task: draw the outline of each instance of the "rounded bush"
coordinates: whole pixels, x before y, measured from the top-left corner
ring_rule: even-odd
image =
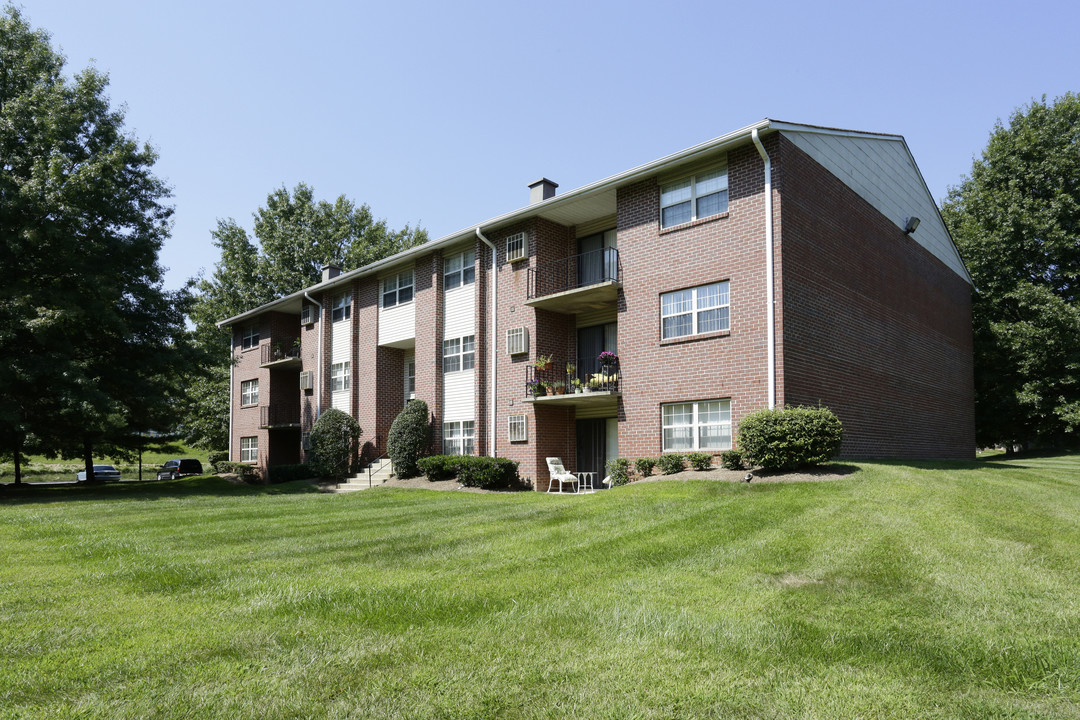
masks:
[[[739,426],[738,443],[744,459],[752,465],[768,470],[790,470],[820,464],[833,458],[839,450],[842,442],[842,423],[829,408],[796,406],[755,412],[742,419]]]
[[[630,478],[629,474],[630,464],[629,459],[621,458],[617,458],[608,462],[606,467],[612,486],[620,486],[630,483]]]
[[[692,452],[687,455],[688,461],[695,471],[707,471],[712,469],[712,456],[710,453],[702,452]]]
[[[721,453],[721,464],[723,468],[730,470],[743,470],[744,468],[742,453],[738,450],[731,450]]]
[[[395,419],[388,433],[387,440],[387,449],[396,475],[401,478],[412,478],[421,474],[417,460],[428,454],[430,443],[429,411],[426,402],[419,400],[410,400]]]
[[[340,480],[349,474],[351,463],[357,443],[362,431],[356,420],[346,413],[336,409],[329,409],[322,413],[315,423],[310,434],[310,457],[309,461],[313,475]]]
[[[635,461],[635,465],[638,472],[642,477],[648,477],[652,475],[653,471],[658,461],[654,458],[639,458]]]
[[[680,454],[664,454],[658,458],[657,463],[662,473],[666,475],[678,473],[684,469],[684,456]]]

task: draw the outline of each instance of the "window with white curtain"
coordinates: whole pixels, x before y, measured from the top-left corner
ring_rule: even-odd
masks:
[[[723,213],[728,210],[728,168],[724,167],[661,186],[661,227],[666,228]]]
[[[731,449],[731,412],[729,399],[664,404],[661,407],[662,412],[663,452],[684,452],[706,450],[722,451]]]
[[[349,390],[350,386],[350,362],[340,362],[331,364],[330,381],[331,391],[340,391]]]
[[[662,339],[667,339],[719,331],[726,331],[730,329],[730,312],[729,281],[725,281],[702,286],[661,294],[661,319]]]
[[[241,382],[241,386],[242,406],[258,405],[259,401],[259,381],[256,379]]]
[[[444,422],[443,429],[443,454],[450,455],[473,455],[475,446],[475,421]]]

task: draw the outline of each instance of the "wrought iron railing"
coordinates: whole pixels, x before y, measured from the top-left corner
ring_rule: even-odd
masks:
[[[526,367],[526,395],[537,397],[575,393],[602,392],[612,392],[619,391],[621,378],[621,365],[617,359],[609,363],[602,363],[596,355],[569,361],[553,359],[547,368],[539,368],[532,365]]]
[[[300,426],[300,413],[298,408],[285,406],[271,405],[260,406],[260,427],[266,428]]]
[[[300,356],[300,347],[295,344],[297,338],[287,338],[287,339],[275,341],[270,343],[261,345],[261,364],[265,364],[276,361],[288,359],[298,359]]]
[[[618,281],[620,276],[619,257],[617,248],[601,248],[540,265],[528,270],[528,298],[532,299],[608,281]]]

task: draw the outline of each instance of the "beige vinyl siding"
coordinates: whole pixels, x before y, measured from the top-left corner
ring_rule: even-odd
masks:
[[[410,301],[387,308],[382,307],[384,280],[379,281],[378,328],[378,345],[397,345],[403,347],[408,345],[408,341],[415,340],[415,299]],[[400,269],[395,274],[405,271],[408,269]]]
[[[446,291],[444,297],[444,338],[450,339],[475,334],[475,282]]]
[[[475,415],[475,370],[468,370],[448,373],[444,374],[444,421],[450,421],[473,420]]]
[[[352,318],[332,323],[331,335],[330,364],[350,362],[352,353],[351,338]],[[350,390],[331,392],[331,407],[347,413],[351,413]],[[355,368],[350,367],[350,382],[355,372]],[[330,380],[329,372],[327,373],[325,382],[329,384]]]

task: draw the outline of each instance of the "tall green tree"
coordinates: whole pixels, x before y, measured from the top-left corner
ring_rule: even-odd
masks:
[[[246,229],[233,219],[221,220],[211,234],[222,255],[210,276],[197,281],[197,295],[190,314],[199,346],[215,358],[209,376],[194,381],[184,415],[186,439],[198,447],[221,448],[227,446],[229,370],[232,359],[229,333],[219,330],[215,323],[319,282],[323,264],[333,263],[345,270],[357,268],[427,241],[426,231],[408,226],[400,230],[390,230],[385,220],[375,220],[368,204],[359,205],[341,195],[332,202],[316,199],[313,188],[301,182],[291,192],[282,186],[269,194],[265,205],[254,212],[254,242]]]
[[[1040,443],[1054,446],[1075,442],[1080,424],[1080,172],[1080,97],[1070,92],[1048,104],[1045,97],[1015,111],[1007,126],[999,121],[992,130],[988,144],[963,182],[950,190],[941,212],[965,259],[976,286],[973,309],[974,319],[977,439],[980,445]]]
[[[64,76],[64,58],[51,47],[47,33],[33,29],[16,8],[8,6],[0,14],[0,268],[0,435],[0,447],[14,456],[18,467],[25,443],[32,437],[40,452],[84,459],[90,478],[95,448],[124,448],[135,431],[160,423],[161,398],[177,393],[177,380],[197,357],[187,345],[183,315],[186,292],[165,292],[157,254],[170,229],[171,208],[163,204],[169,189],[153,173],[155,150],[124,132],[124,112],[111,108],[106,93],[108,77],[91,67],[71,77]]]

